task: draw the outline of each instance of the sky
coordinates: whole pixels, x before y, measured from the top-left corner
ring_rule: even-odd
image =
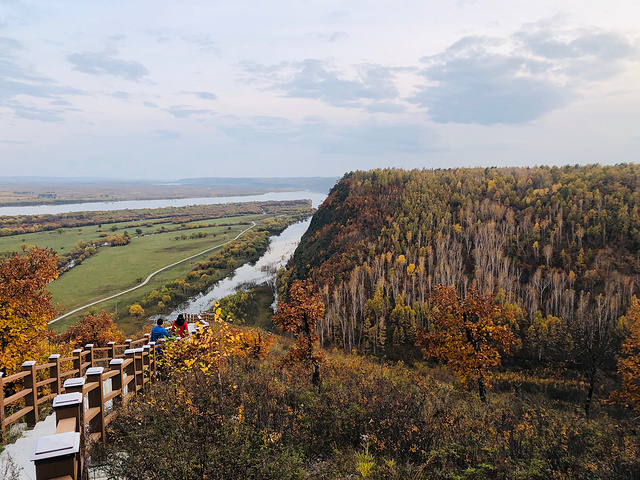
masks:
[[[0,176],[100,177],[161,180],[196,177],[340,176],[351,170],[393,167],[430,168],[551,165],[638,162],[640,154],[640,0],[339,0],[200,0],[88,0],[0,0]]]

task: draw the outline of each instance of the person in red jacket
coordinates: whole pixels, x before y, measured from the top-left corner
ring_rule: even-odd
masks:
[[[170,329],[172,334],[181,337],[185,337],[189,336],[189,333],[187,323],[184,318],[183,314],[181,312],[177,317]]]

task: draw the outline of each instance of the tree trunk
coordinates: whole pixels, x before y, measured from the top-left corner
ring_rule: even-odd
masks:
[[[590,379],[590,383],[587,397],[584,408],[585,410],[585,415],[587,419],[589,418],[590,408],[592,400],[595,383],[597,371],[594,367],[591,372]]]
[[[485,383],[484,378],[483,376],[480,376],[478,380],[478,385],[480,398],[482,402],[486,402],[486,394],[487,392]]]

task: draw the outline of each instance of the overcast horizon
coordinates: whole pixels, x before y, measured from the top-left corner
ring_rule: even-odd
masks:
[[[637,162],[640,143],[640,4],[637,0],[585,1],[458,0],[453,2],[395,1],[237,1],[233,3],[101,0],[90,2],[0,0],[0,155],[3,176],[92,177],[159,180],[200,177],[340,177],[349,170],[392,167],[429,168],[550,165]]]

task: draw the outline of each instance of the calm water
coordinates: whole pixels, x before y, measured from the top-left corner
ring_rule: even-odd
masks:
[[[23,206],[5,207],[0,207],[0,216],[21,215],[56,214],[83,211],[103,211],[129,209],[159,208],[171,206],[176,207],[192,205],[204,205],[243,202],[275,201],[311,199],[313,206],[317,208],[322,201],[326,198],[326,194],[307,191],[295,191],[291,192],[271,192],[259,195],[224,197],[212,197],[177,199],[139,200],[112,202],[97,202],[77,204],[59,205]]]
[[[200,313],[209,309],[215,302],[221,298],[234,293],[241,287],[269,283],[273,288],[275,284],[275,278],[277,270],[285,265],[293,253],[300,240],[310,223],[310,219],[290,226],[279,235],[271,237],[269,249],[254,265],[246,264],[238,268],[235,273],[214,285],[210,290],[186,302],[168,316],[170,320],[174,320],[178,313]]]

